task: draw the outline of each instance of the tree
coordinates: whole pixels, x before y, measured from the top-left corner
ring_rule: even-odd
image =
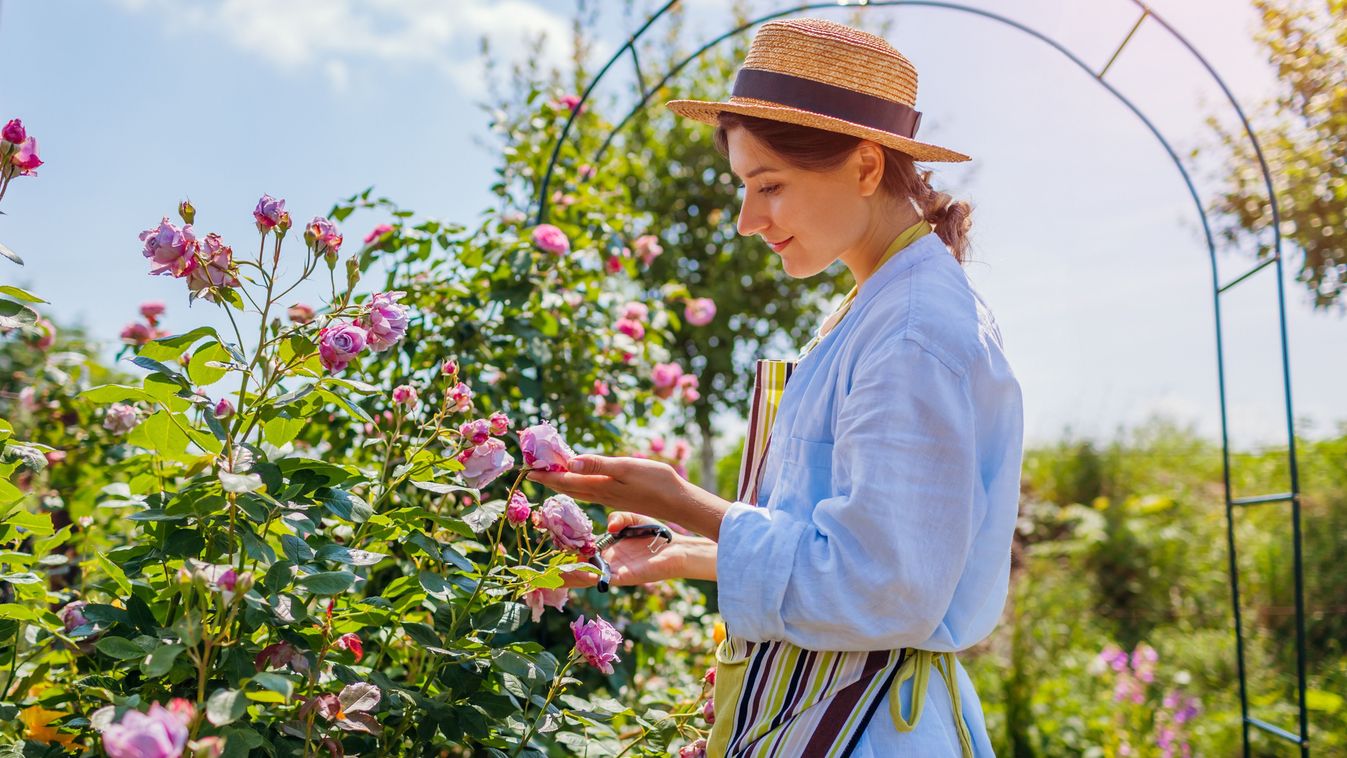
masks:
[[[1299,0],[1255,0],[1262,24],[1254,39],[1266,50],[1278,76],[1278,96],[1261,106],[1257,134],[1276,184],[1283,236],[1304,254],[1297,277],[1313,294],[1315,308],[1344,310],[1342,295],[1347,283],[1347,84],[1347,0],[1325,0],[1321,10],[1312,10]],[[1213,117],[1207,120],[1230,155],[1222,181],[1224,186],[1212,209],[1227,222],[1221,233],[1226,242],[1253,246],[1260,260],[1273,254],[1271,235],[1266,233],[1272,217],[1258,160],[1242,129],[1230,128]]]

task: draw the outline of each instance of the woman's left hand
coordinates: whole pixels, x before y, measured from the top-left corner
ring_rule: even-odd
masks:
[[[553,490],[581,501],[596,503],[612,509],[635,512],[662,521],[673,521],[688,529],[715,539],[718,534],[720,519],[729,503],[688,483],[668,464],[641,458],[580,455],[571,459],[568,472],[531,471],[526,478]]]

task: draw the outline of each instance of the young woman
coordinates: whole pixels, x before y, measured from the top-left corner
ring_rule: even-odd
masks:
[[[992,754],[977,694],[953,654],[989,636],[1005,604],[1018,499],[1023,435],[1021,391],[1006,359],[995,320],[960,268],[967,250],[970,207],[932,189],[914,161],[964,161],[966,155],[913,139],[921,116],[915,109],[917,74],[912,64],[880,37],[816,18],[766,23],[756,35],[727,102],[672,101],[672,111],[716,126],[715,140],[746,189],[737,228],[770,244],[790,277],[811,277],[840,259],[857,281],[852,291],[785,375],[761,469],[751,466],[739,500],[731,503],[682,480],[665,464],[626,457],[577,456],[567,473],[532,473],[529,478],[555,490],[613,508],[609,531],[653,518],[673,521],[704,537],[682,537],[653,555],[643,540],[621,541],[606,551],[615,584],[636,584],[679,577],[714,580],[729,637],[719,647],[711,755],[983,756]]]

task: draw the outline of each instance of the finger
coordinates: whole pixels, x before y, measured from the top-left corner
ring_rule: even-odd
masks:
[[[611,457],[585,454],[573,457],[568,462],[568,471],[579,474],[608,477],[620,481],[623,470],[624,459],[619,457]]]
[[[563,572],[562,576],[564,588],[584,588],[591,587],[597,584],[598,576],[585,572]]]
[[[646,522],[646,518],[637,513],[621,511],[610,512],[607,528],[607,532],[614,533],[628,526],[631,526]]]

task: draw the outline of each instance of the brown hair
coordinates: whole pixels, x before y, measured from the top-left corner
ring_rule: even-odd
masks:
[[[826,171],[838,168],[859,144],[862,138],[830,131],[721,111],[714,139],[717,150],[728,158],[728,129],[742,127],[793,166],[802,170]],[[912,157],[895,149],[881,145],[885,159],[881,187],[888,194],[901,200],[911,198],[960,264],[964,263],[968,247],[967,235],[971,227],[971,205],[964,201],[954,201],[950,195],[934,190],[929,183],[932,171],[918,171]]]

